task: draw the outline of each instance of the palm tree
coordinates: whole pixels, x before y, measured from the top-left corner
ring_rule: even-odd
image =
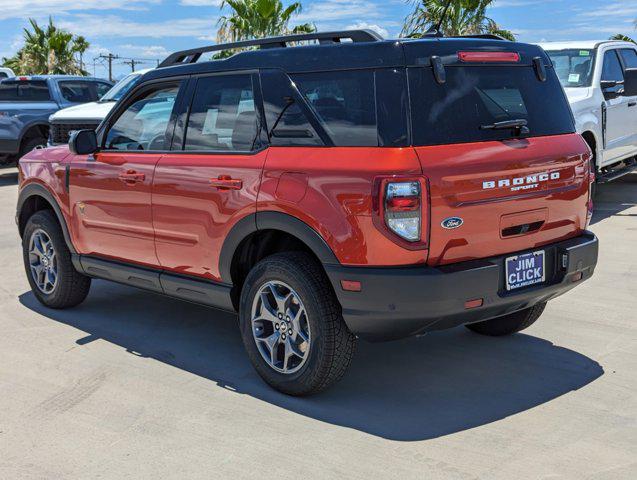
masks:
[[[281,0],[224,0],[221,4],[221,8],[228,6],[232,11],[229,16],[224,15],[218,20],[217,43],[224,43],[265,37],[298,33],[310,33],[316,30],[314,25],[307,23],[290,28],[289,24],[293,16],[298,15],[302,10],[302,5],[298,1],[285,8]],[[228,56],[232,52],[223,52],[218,56],[223,57]]]
[[[79,57],[79,69],[84,70],[83,56],[90,46],[89,42],[82,36],[76,36],[74,39],[74,48],[77,53]]]
[[[628,36],[621,34],[617,34],[610,37],[610,40],[615,40],[624,41],[628,42],[637,43],[635,40]]]
[[[18,74],[84,74],[81,64],[81,56],[89,46],[88,42],[82,37],[75,37],[70,33],[55,26],[49,17],[49,23],[44,29],[33,19],[29,19],[32,30],[24,28],[24,45],[14,57],[4,59],[4,63]],[[75,55],[80,54],[80,65],[76,62]]]
[[[450,36],[481,34],[495,34],[514,42],[515,36],[511,31],[500,28],[495,21],[486,15],[488,7],[492,5],[495,0],[414,0],[415,10],[406,19],[402,32],[402,36],[413,37],[419,37],[431,29],[436,27],[444,15],[440,30]]]

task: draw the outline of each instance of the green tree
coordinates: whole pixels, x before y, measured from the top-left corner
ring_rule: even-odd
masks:
[[[402,32],[402,36],[413,37],[420,37],[432,28],[436,27],[445,12],[448,3],[450,3],[440,29],[444,34],[450,36],[484,34],[495,34],[514,42],[515,36],[511,31],[500,28],[496,22],[487,16],[487,9],[493,4],[494,0],[450,0],[414,0],[415,10],[406,18]]]
[[[55,26],[51,17],[48,24],[43,28],[33,19],[29,19],[31,29],[25,28],[23,33],[24,45],[13,57],[3,59],[5,65],[12,69],[17,74],[27,75],[44,74],[86,74],[82,67],[82,56],[90,44],[82,37],[75,37],[70,33]],[[76,55],[80,56],[80,61],[76,61]]]
[[[221,5],[222,9],[227,6],[231,9],[231,13],[220,18],[218,24],[217,39],[218,43],[224,43],[297,33],[310,33],[316,30],[314,25],[307,23],[290,27],[289,25],[293,17],[302,12],[302,5],[298,1],[285,8],[281,0],[224,0]],[[233,52],[223,52],[218,57],[224,57],[229,55]]]

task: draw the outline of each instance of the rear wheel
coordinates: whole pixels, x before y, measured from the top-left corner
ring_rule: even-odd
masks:
[[[348,329],[342,317],[340,306],[325,274],[315,260],[306,253],[295,252],[272,255],[259,262],[250,272],[242,290],[240,306],[240,326],[242,338],[252,364],[262,378],[272,387],[286,394],[299,396],[313,394],[325,389],[340,379],[349,365],[354,353],[355,337]]]
[[[467,328],[479,334],[491,336],[501,336],[513,334],[521,331],[531,326],[541,315],[546,307],[546,303],[541,303],[532,307],[500,317],[482,322],[465,325]]]
[[[44,210],[35,213],[27,222],[22,239],[24,265],[31,288],[37,299],[46,307],[61,309],[75,306],[82,302],[88,294],[92,279],[76,271],[72,263],[70,251],[67,246],[60,226],[53,212],[49,210]]]

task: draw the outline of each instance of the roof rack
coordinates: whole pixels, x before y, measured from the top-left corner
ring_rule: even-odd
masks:
[[[347,31],[325,32],[318,32],[307,34],[297,34],[236,42],[232,43],[219,44],[181,51],[172,54],[163,61],[158,68],[170,66],[196,63],[204,53],[217,51],[228,50],[250,47],[259,47],[260,49],[279,48],[286,48],[288,43],[307,41],[317,41],[321,44],[332,44],[341,43],[342,40],[349,40],[354,43],[373,42],[384,40],[381,36],[372,30],[345,30]]]

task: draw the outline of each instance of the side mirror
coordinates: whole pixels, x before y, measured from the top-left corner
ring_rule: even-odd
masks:
[[[611,100],[617,98],[622,95],[623,87],[623,82],[613,81],[601,81],[601,87],[603,95],[606,100]]]
[[[637,96],[637,68],[628,68],[624,74],[625,78],[624,85],[624,90],[623,95],[628,97]]]
[[[98,150],[96,134],[94,130],[81,130],[72,132],[69,141],[69,148],[72,153],[78,155],[86,155],[94,153]]]

